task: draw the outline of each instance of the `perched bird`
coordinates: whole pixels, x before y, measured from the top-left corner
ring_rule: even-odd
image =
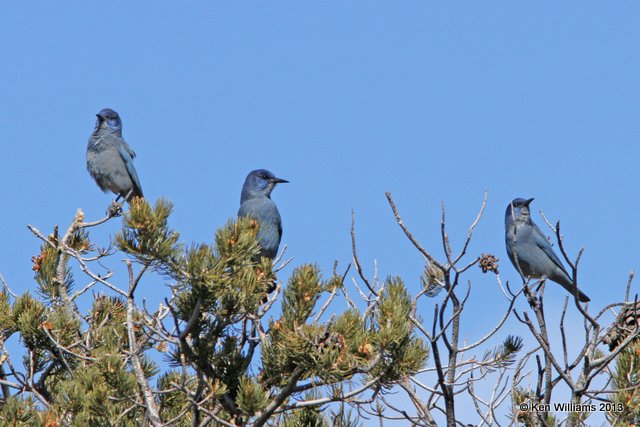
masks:
[[[135,154],[129,145],[122,137],[122,123],[118,113],[106,107],[97,114],[97,120],[95,128],[89,139],[86,156],[87,160],[87,169],[100,188],[105,192],[109,190],[117,195],[115,202],[122,198],[128,202],[133,197],[144,197],[133,162]]]
[[[260,257],[276,258],[282,234],[282,226],[280,214],[275,203],[271,200],[270,195],[273,190],[278,183],[287,183],[288,181],[277,177],[269,171],[262,169],[251,171],[247,176],[242,189],[241,198],[241,205],[238,212],[238,217],[251,217],[258,221],[260,225],[257,237],[258,242],[261,248]]]
[[[506,247],[508,255],[515,268],[525,277],[536,278],[541,278],[545,277],[559,284],[572,294],[577,294],[579,301],[584,302],[590,301],[589,297],[579,290],[575,285],[545,236],[536,224],[531,220],[529,205],[534,199],[515,198],[507,207],[505,215]]]

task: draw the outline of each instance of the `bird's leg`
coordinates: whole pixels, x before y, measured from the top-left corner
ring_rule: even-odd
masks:
[[[535,292],[537,293],[541,290],[542,286],[546,283],[547,278],[546,275],[543,275],[539,280],[536,286]]]
[[[529,287],[525,290],[525,294],[531,308],[535,308],[539,306],[542,297],[544,292],[544,288],[546,283],[547,277],[542,275],[537,282],[532,284],[531,287],[535,287],[532,292],[529,292]]]
[[[125,201],[129,202],[134,190],[133,191],[133,187],[125,196],[124,199],[123,204],[124,202]]]

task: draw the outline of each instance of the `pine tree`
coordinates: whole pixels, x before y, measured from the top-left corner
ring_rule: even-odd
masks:
[[[233,426],[281,423],[288,426],[357,425],[357,418],[346,408],[392,387],[394,383],[421,370],[429,354],[423,342],[415,336],[407,320],[411,301],[401,279],[389,278],[379,296],[361,308],[352,302],[344,311],[330,315],[331,308],[344,293],[344,276],[335,272],[326,280],[317,266],[308,263],[295,267],[283,286],[270,259],[255,260],[260,250],[255,238],[260,225],[250,219],[231,220],[217,232],[213,243],[184,244],[168,224],[172,206],[162,199],[153,206],[137,198],[123,217],[123,228],[115,237],[115,248],[99,249],[90,238],[90,230],[111,219],[88,223],[80,210],[62,237],[57,228],[47,237],[35,227],[29,227],[42,242],[39,254],[32,259],[38,294],[12,295],[7,288],[0,295],[0,327],[3,343],[16,333],[24,349],[23,368],[16,366],[14,357],[5,352],[0,379],[4,396],[0,404],[0,422],[18,425],[205,425],[209,424]],[[170,283],[165,301],[154,309],[143,304],[142,278],[148,276]],[[100,267],[126,254],[127,278]],[[75,291],[74,281],[77,274],[90,283]],[[91,298],[89,310],[82,311],[81,298]],[[279,297],[282,301],[279,311],[274,303]],[[165,358],[153,357],[159,351]]]

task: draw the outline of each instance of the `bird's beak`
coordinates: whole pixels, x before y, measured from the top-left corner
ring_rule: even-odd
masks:
[[[286,180],[281,178],[272,178],[274,179],[270,179],[269,182],[274,184],[283,183],[288,183],[290,182]]]
[[[105,119],[104,117],[99,114],[96,114],[96,116],[100,122],[104,121]]]
[[[534,199],[535,198],[531,198],[527,200],[526,201],[526,206],[528,206]]]

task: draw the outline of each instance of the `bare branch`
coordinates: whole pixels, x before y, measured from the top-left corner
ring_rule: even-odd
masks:
[[[390,192],[385,193],[391,208],[398,224],[409,239],[423,256],[438,268],[443,271],[446,269],[427,252],[413,236],[405,225],[404,222],[400,216],[399,213],[391,196]]]

